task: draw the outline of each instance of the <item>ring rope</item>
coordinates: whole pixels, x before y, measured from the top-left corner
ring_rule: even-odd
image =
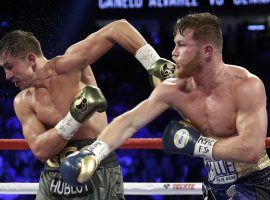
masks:
[[[162,149],[162,139],[160,138],[130,138],[119,148],[124,149]],[[0,139],[0,150],[28,150],[30,149],[25,139]],[[270,137],[267,137],[265,141],[265,144],[266,148],[270,148]]]
[[[140,182],[142,183],[137,183],[125,182],[124,185],[124,194],[127,195],[202,195],[203,191],[202,190],[202,183],[149,183],[151,182],[146,183]],[[39,189],[38,183],[0,183],[0,194],[22,194],[26,195],[33,194],[37,194],[38,187]]]
[[[124,194],[127,195],[202,195],[203,191],[203,183],[124,183]],[[128,149],[162,149],[162,138],[130,138],[119,148]],[[38,189],[38,183],[0,183],[0,194],[36,194]],[[25,139],[0,139],[0,150],[28,150],[29,147]],[[265,141],[266,148],[270,148],[270,138],[268,137]]]

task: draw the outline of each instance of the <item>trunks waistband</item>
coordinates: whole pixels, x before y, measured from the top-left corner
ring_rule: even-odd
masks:
[[[254,172],[244,177],[239,178],[236,183],[238,184],[245,183],[249,183],[250,181],[255,184],[256,184],[256,180],[255,182],[254,179],[261,180],[267,176],[267,178],[270,174],[270,166],[269,166],[265,168]],[[228,188],[229,187],[233,185],[235,183],[224,184],[218,185],[220,184],[214,184],[210,182],[206,181],[203,184],[203,189],[210,188],[212,188],[216,190],[227,190]]]
[[[270,166],[270,160],[266,152],[265,152],[263,156],[262,156],[257,164],[253,164],[239,163],[234,163],[236,170],[238,173],[238,178],[240,178],[248,175],[256,171],[258,171],[263,169],[269,166]]]
[[[253,173],[261,170],[266,168],[270,165],[270,161],[266,151],[265,151],[263,155],[258,162],[258,163],[254,164],[244,163],[237,163],[225,161],[210,161],[206,159],[204,161],[205,166],[208,172],[208,181],[214,184],[225,184],[232,183],[236,181],[240,178],[245,177]]]
[[[44,163],[44,171],[59,171],[59,167],[62,161],[66,159],[67,156],[76,151],[81,150],[88,147],[89,145],[93,143],[96,139],[88,139],[86,140],[75,140],[69,141],[65,147],[61,152],[49,159]],[[115,152],[111,152],[108,157],[107,156],[104,160],[103,159],[99,165],[99,167],[103,167],[101,166],[107,167],[111,167],[118,166],[119,164],[117,161],[116,157]]]

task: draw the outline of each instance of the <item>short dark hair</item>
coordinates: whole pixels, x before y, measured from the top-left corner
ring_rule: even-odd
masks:
[[[21,56],[25,56],[28,53],[33,53],[39,56],[43,55],[41,48],[40,43],[34,35],[30,32],[19,30],[15,30],[4,35],[0,41],[0,55],[1,55],[6,52],[9,53],[15,57]]]
[[[189,28],[193,30],[193,39],[200,41],[207,41],[211,42],[214,46],[214,47],[219,49],[222,50],[223,40],[221,28],[220,29],[218,17],[212,14],[208,13],[194,13],[183,16],[177,23],[176,23],[174,31],[174,35],[175,37],[178,31],[182,35],[184,31]]]

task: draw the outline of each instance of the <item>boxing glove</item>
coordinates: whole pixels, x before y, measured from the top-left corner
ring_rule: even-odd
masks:
[[[98,87],[87,85],[75,95],[70,107],[70,111],[67,114],[63,119],[59,121],[55,128],[60,136],[64,139],[69,141],[78,130],[83,122],[89,119],[96,111],[98,112],[102,112],[106,110],[107,108],[107,102],[101,91]]]
[[[60,168],[59,168],[62,179],[69,184],[73,186],[80,186],[86,184],[87,182],[91,177],[94,173],[101,160],[108,156],[110,152],[109,153],[109,148],[106,143],[105,143],[101,141],[95,141],[95,142],[91,144],[88,148],[74,153],[69,156],[60,164]]]
[[[166,80],[165,79],[174,77],[176,68],[174,63],[173,62],[163,58],[160,58],[150,66],[148,70],[147,70],[149,74],[158,78],[162,80]]]
[[[196,129],[189,123],[185,121],[171,121],[165,129],[162,140],[164,153],[165,152],[171,154],[184,154],[189,156],[193,156],[206,158],[210,160],[214,160],[212,155],[213,147],[215,143],[217,140],[213,139],[214,138],[203,137],[200,132]]]
[[[164,80],[168,78],[173,77],[175,72],[176,68],[174,63],[166,59],[160,57],[152,46],[148,44],[145,44],[145,45],[139,48],[136,52],[135,57],[144,67],[148,72],[149,74],[158,78],[162,80]]]

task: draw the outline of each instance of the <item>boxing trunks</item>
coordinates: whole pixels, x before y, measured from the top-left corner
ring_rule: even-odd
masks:
[[[270,199],[270,161],[266,151],[257,164],[253,164],[235,163],[223,161],[210,161],[206,159],[204,161],[205,166],[208,172],[208,180],[205,181],[204,194],[204,199],[211,200],[263,200]]]
[[[115,153],[113,152],[106,158],[102,160],[95,173],[91,178],[88,183],[82,186],[76,187],[69,185],[61,179],[59,171],[59,167],[61,162],[69,155],[75,151],[80,150],[83,148],[88,148],[86,147],[95,141],[93,140],[76,140],[74,141],[69,141],[65,148],[58,154],[52,158],[48,160],[45,164],[43,172],[41,174],[39,184],[39,188],[38,192],[36,196],[36,200],[60,200],[64,199],[81,200],[124,200],[123,189],[123,179],[121,171],[120,166],[116,159]]]

